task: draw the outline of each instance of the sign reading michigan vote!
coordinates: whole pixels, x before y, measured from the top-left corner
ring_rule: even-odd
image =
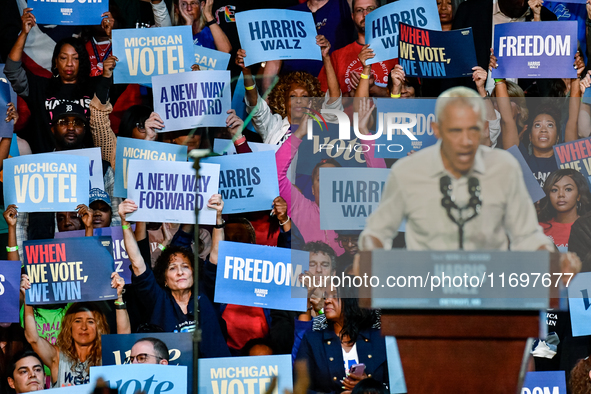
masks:
[[[89,197],[89,157],[55,154],[47,153],[21,156],[4,160],[4,199],[7,206],[11,204],[17,205],[20,212],[62,212],[75,211],[79,203],[88,205]]]
[[[154,110],[162,117],[165,127],[159,132],[165,132],[202,127],[226,127],[227,111],[231,109],[230,71],[211,71],[192,72],[187,74],[179,74],[158,76],[152,77],[153,97]]]
[[[246,66],[270,60],[306,59],[315,60],[322,60],[320,47],[316,43],[317,32],[312,13],[292,10],[267,9],[263,12],[256,10],[240,12],[235,15],[237,28],[241,44],[247,55],[244,60]]]
[[[115,181],[113,195],[117,197],[127,198],[127,177],[129,160],[134,159],[143,160],[166,161],[187,161],[187,147],[182,145],[177,145],[152,141],[139,140],[133,138],[117,137]]]
[[[366,61],[367,64],[372,64],[392,59],[398,58],[399,45],[399,22],[405,23],[412,26],[434,30],[441,30],[441,26],[437,7],[436,0],[401,0],[378,8],[367,15],[365,21],[365,32],[366,42],[375,53],[375,57]]]
[[[220,241],[219,248],[214,302],[259,307],[282,310],[305,311],[307,300],[307,289],[301,286],[299,276],[307,270],[309,265],[309,253],[292,249],[224,241]]]
[[[577,21],[553,21],[551,22],[537,22],[533,25],[528,22],[520,22],[500,24],[495,26],[494,33],[494,48],[498,64],[498,68],[492,70],[492,77],[500,78],[576,78],[576,71],[573,67],[574,58],[577,48]]]
[[[111,288],[111,275],[113,271],[112,241],[110,237],[83,237],[79,238],[71,238],[28,241],[23,242],[24,252],[24,264],[32,287],[26,293],[26,302],[30,305],[56,304],[74,302],[107,300],[116,299],[117,295],[116,289]]]
[[[191,71],[191,66],[195,59],[191,26],[177,26],[175,27],[167,27],[144,29],[115,29],[112,33],[113,54],[120,60],[114,70],[114,83],[134,83],[150,85],[152,76],[159,75],[182,73],[186,71]]]
[[[100,25],[102,20],[101,15],[109,10],[109,0],[28,0],[27,6],[33,8],[33,13],[38,24],[83,26],[81,25]]]

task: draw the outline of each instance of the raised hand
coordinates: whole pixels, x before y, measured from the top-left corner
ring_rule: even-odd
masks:
[[[156,130],[160,130],[165,127],[163,121],[157,112],[152,112],[149,117],[145,122],[146,137],[143,139],[150,141],[155,141],[157,137],[157,133]]]

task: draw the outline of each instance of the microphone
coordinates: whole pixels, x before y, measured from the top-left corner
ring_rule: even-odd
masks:
[[[480,198],[481,190],[479,180],[473,176],[468,179],[468,190],[470,197],[467,205],[461,208],[456,205],[452,198],[452,184],[450,176],[446,175],[440,178],[440,190],[443,196],[441,200],[442,207],[445,208],[447,215],[451,221],[458,226],[459,234],[459,249],[463,250],[464,224],[475,218],[480,213],[482,202]],[[464,216],[464,211],[469,209],[473,209],[473,214],[467,217]],[[458,210],[458,219],[452,213],[452,209]]]
[[[481,190],[478,178],[470,177],[468,181],[468,189],[470,196],[469,202],[467,206],[473,208],[475,212],[474,216],[476,216],[480,213],[481,207],[482,202],[480,198]]]
[[[453,201],[451,195],[452,190],[451,179],[449,176],[446,175],[440,178],[440,190],[443,196],[441,201],[441,205],[448,211],[448,215],[450,215],[450,210],[457,207]]]

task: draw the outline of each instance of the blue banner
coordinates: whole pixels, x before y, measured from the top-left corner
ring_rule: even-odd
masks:
[[[219,185],[219,191],[224,201],[223,213],[228,214],[268,210],[272,209],[273,200],[279,195],[279,191],[275,152],[271,151],[262,151],[264,152],[208,157],[200,162],[220,164]]]
[[[127,197],[138,205],[138,210],[126,216],[130,221],[149,222],[184,223],[195,224],[195,207],[199,207],[199,224],[216,224],[216,210],[207,207],[207,202],[212,195],[217,193],[220,174],[220,166],[216,164],[201,163],[200,174],[198,179],[192,163],[186,162],[168,162],[137,160],[130,160],[128,178],[129,184]]]
[[[568,292],[569,306],[572,330],[573,337],[591,335],[591,303],[590,299],[591,291],[591,272],[581,272],[574,277],[570,282],[568,288]]]
[[[273,377],[277,377],[277,385],[273,393],[291,393],[293,389],[293,374],[290,355],[276,355],[272,356],[262,356],[219,358],[199,359],[199,394],[214,394],[231,393],[254,394],[267,393]]]
[[[6,77],[4,72],[5,64],[1,63],[0,63],[0,81],[4,82],[8,84],[10,89],[10,102],[12,102],[17,108],[17,95],[12,88],[11,84],[10,83]]]
[[[88,205],[89,197],[89,159],[85,157],[80,157],[69,155],[47,153],[21,156],[4,160],[4,199],[6,206],[13,204],[17,205],[20,212],[60,212],[75,211],[79,203]]]
[[[568,168],[574,169],[582,173],[588,179],[591,188],[591,137],[581,139],[570,142],[559,144],[553,146],[555,159],[559,168],[563,169]]]
[[[363,230],[368,216],[378,207],[384,186],[391,169],[377,168],[320,168],[319,190],[320,194],[320,230]]]
[[[21,261],[0,261],[0,323],[19,323],[19,301],[20,289],[21,267]]]
[[[566,385],[565,371],[545,371],[543,372],[527,372],[524,381],[523,386],[521,390],[521,394],[536,394],[540,393],[567,394]]]
[[[246,66],[270,60],[284,60],[299,59],[322,60],[320,47],[316,43],[317,29],[311,12],[277,9],[265,9],[262,13],[260,9],[236,13],[236,25],[241,44],[247,55],[244,60]]]
[[[82,26],[83,25],[101,25],[102,21],[102,14],[109,11],[109,0],[97,0],[93,1],[81,0],[54,1],[42,0],[27,0],[27,7],[33,8],[32,12],[36,19],[37,24]]]
[[[102,378],[110,388],[117,389],[119,394],[133,394],[139,391],[143,391],[147,394],[158,394],[167,392],[174,393],[187,393],[187,367],[156,364],[128,364],[126,365],[90,367],[90,378],[89,387],[95,387],[99,378]]]
[[[26,293],[26,302],[30,305],[59,304],[73,302],[113,300],[117,298],[116,289],[111,288],[111,275],[113,271],[112,241],[110,237],[83,237],[79,238],[71,238],[28,241],[24,241],[23,248],[24,265],[32,287]]]
[[[93,236],[111,236],[113,247],[114,269],[125,281],[126,284],[130,284],[132,272],[131,269],[131,263],[125,249],[125,244],[124,246],[122,228],[119,226],[115,227],[111,227],[97,228],[93,229]],[[76,230],[74,231],[56,232],[54,237],[55,239],[85,237],[85,230]],[[135,231],[135,224],[132,226]]]
[[[433,30],[441,31],[441,27],[436,0],[401,0],[378,8],[367,15],[365,19],[365,36],[366,42],[374,50],[375,57],[366,61],[367,64],[372,64],[392,59],[398,58],[399,26],[399,22],[405,23],[412,26]]]
[[[471,28],[443,32],[417,28],[400,22],[399,61],[403,67],[407,77],[434,78],[455,78],[473,75],[472,68],[477,65],[473,36]]]
[[[192,333],[143,333],[141,334],[118,334],[104,335],[101,337],[102,345],[102,361],[103,365],[120,365],[125,363],[127,358],[131,355],[131,349],[137,340],[144,338],[149,337],[160,339],[167,345],[169,352],[169,365],[182,365],[187,367],[189,371],[193,371],[193,350]],[[188,373],[188,387],[190,394],[192,391],[192,373]]]
[[[506,150],[513,155],[518,161],[521,167],[525,184],[529,194],[532,199],[534,203],[540,200],[546,196],[542,188],[534,176],[531,169],[525,160],[521,152],[517,146],[513,146]]]
[[[227,111],[231,109],[231,98],[230,71],[205,71],[193,72],[186,74],[177,74],[152,77],[154,111],[160,115],[165,126],[160,132],[165,132],[188,129],[192,129],[196,127],[226,127]]]
[[[430,123],[435,122],[435,99],[377,99],[377,111],[384,114],[384,123],[382,135],[372,143],[376,144],[375,151],[375,157],[380,158],[401,158],[406,157],[411,150],[418,151],[429,146],[434,145],[437,141]],[[404,132],[400,126],[395,125],[408,124],[405,128],[417,138],[417,140],[411,140]],[[391,140],[388,139],[388,131],[391,130]],[[412,126],[416,117],[416,124]]]
[[[299,275],[307,270],[309,265],[309,253],[292,249],[240,243],[225,241],[220,241],[219,248],[214,302],[282,310],[305,311],[307,300],[307,290],[301,286]]]
[[[228,66],[231,56],[230,54],[205,47],[198,45],[194,45],[195,55],[195,63],[200,67],[200,71],[209,70],[226,70]]]
[[[11,88],[9,82],[0,81],[0,113],[2,113],[2,119],[0,119],[0,138],[11,138],[13,134],[14,123],[13,119],[9,122],[4,121],[7,106],[11,101]],[[16,107],[16,101],[15,103],[15,109]]]
[[[129,160],[133,159],[161,161],[187,161],[187,146],[151,141],[140,140],[131,138],[117,137],[115,182],[113,196],[118,197],[127,198],[127,176]]]
[[[195,54],[191,26],[176,26],[145,29],[116,29],[112,31],[112,41],[113,55],[117,56],[119,61],[114,71],[114,83],[120,84],[125,83],[136,83],[151,86],[151,76],[190,72],[192,63],[195,58]]]
[[[520,22],[500,24],[495,26],[494,33],[494,48],[498,64],[498,68],[492,70],[492,78],[576,78],[576,71],[573,67],[575,54],[577,49],[577,21],[554,21],[552,22],[536,22],[533,26],[528,22]]]
[[[98,188],[104,191],[105,190],[103,172],[103,165],[100,146],[95,148],[77,149],[55,152],[51,153],[88,157],[89,161],[89,189]]]
[[[232,141],[233,140],[215,138],[213,146],[213,152],[222,155],[232,155],[237,154],[236,149]],[[252,142],[248,142],[248,145],[253,153],[257,152],[270,151],[276,152],[280,145],[273,145],[269,144]]]

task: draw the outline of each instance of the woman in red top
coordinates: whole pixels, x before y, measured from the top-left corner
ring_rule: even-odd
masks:
[[[551,238],[560,251],[566,252],[568,248],[568,241],[570,234],[572,224],[582,215],[590,210],[591,206],[591,194],[588,183],[584,176],[579,172],[573,169],[561,169],[551,173],[548,177],[544,185],[544,189],[546,196],[541,203],[541,208],[538,216],[540,224],[544,229],[544,233]]]

